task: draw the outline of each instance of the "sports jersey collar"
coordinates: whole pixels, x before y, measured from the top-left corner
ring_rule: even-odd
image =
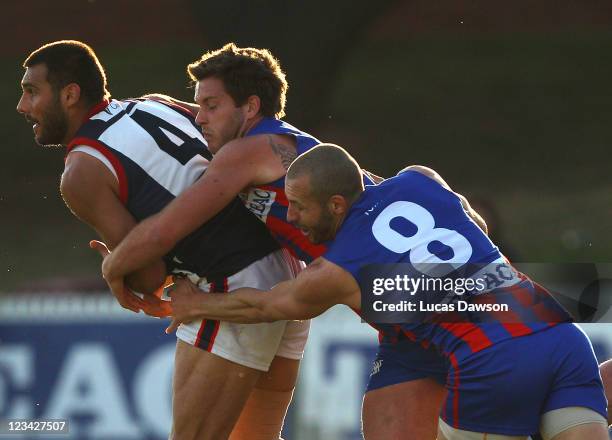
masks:
[[[110,103],[110,99],[105,99],[100,102],[92,107],[86,115],[83,121],[83,123],[85,122],[93,116],[98,113],[105,109]]]
[[[277,119],[269,117],[262,117],[258,122],[251,127],[244,133],[244,137],[260,133],[257,131],[265,127],[265,122],[270,121],[278,121]]]
[[[105,99],[100,102],[92,107],[88,112],[84,118],[82,122],[81,126],[87,122],[91,117],[105,109],[110,103],[110,99]],[[75,137],[68,144],[66,150],[64,160],[65,160],[68,154],[75,146]],[[78,129],[77,132],[78,134]]]

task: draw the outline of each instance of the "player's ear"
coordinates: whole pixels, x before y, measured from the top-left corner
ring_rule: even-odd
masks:
[[[249,96],[245,105],[246,107],[246,117],[248,118],[252,118],[258,115],[261,109],[261,102],[259,97],[255,95],[250,95],[252,96]]]
[[[75,105],[79,102],[80,98],[81,91],[79,85],[75,83],[71,83],[66,86],[60,91],[60,98],[67,108]]]
[[[346,199],[341,195],[332,195],[328,202],[328,207],[331,213],[338,215],[343,215],[347,213],[348,207],[348,203]]]

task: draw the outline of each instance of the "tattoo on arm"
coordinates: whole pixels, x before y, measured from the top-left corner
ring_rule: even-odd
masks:
[[[297,155],[295,150],[289,146],[274,142],[272,136],[268,135],[269,144],[272,150],[280,159],[286,171],[295,159],[296,159]]]

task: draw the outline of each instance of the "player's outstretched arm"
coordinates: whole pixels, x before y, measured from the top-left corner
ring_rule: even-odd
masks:
[[[110,249],[114,248],[136,223],[134,219],[121,202],[118,195],[118,184],[111,172],[97,159],[85,153],[79,152],[73,152],[68,154],[64,171],[61,182],[61,193],[68,207],[79,219],[91,226],[106,243]],[[128,285],[134,290],[145,293],[150,293],[156,290],[165,280],[165,264],[160,259],[150,266],[132,274],[127,279]],[[118,298],[122,306],[137,311],[141,305],[139,299],[133,295],[127,295],[122,292]]]
[[[353,277],[343,269],[323,258],[319,258],[312,263],[293,280],[282,282],[269,291],[246,288],[237,289],[228,295],[203,294],[190,282],[184,279],[178,280],[171,293],[173,313],[173,321],[166,332],[174,331],[181,322],[187,322],[198,319],[210,319],[241,323],[250,323],[271,322],[281,320],[303,320],[315,317],[336,304],[345,304],[355,308],[360,308],[359,286]]]
[[[245,188],[249,186],[273,181],[283,176],[289,165],[296,155],[293,140],[285,136],[269,135],[259,135],[234,140],[225,145],[215,156],[203,176],[192,186],[175,199],[159,213],[139,223],[128,235],[103,263],[102,271],[108,282],[115,280],[155,261],[170,251],[179,241],[222,210]]]

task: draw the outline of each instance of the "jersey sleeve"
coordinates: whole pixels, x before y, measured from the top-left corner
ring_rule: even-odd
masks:
[[[85,145],[78,145],[71,149],[69,154],[73,152],[80,152],[85,153],[97,159],[108,168],[118,181],[119,180],[117,171],[109,159],[100,151],[92,147]]]

